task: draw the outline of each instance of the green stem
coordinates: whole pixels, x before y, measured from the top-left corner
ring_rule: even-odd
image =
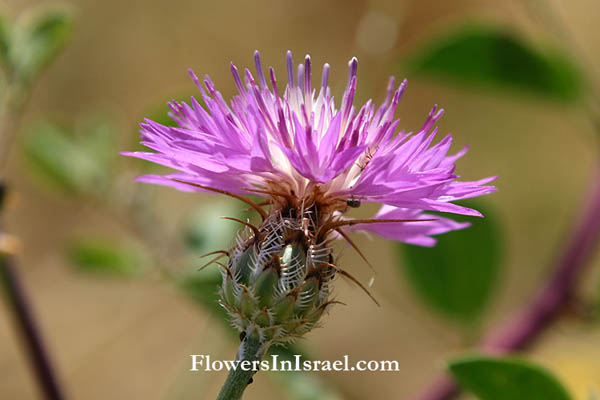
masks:
[[[231,370],[216,400],[240,400],[244,391],[250,382],[255,372],[252,364],[260,362],[265,351],[264,345],[256,334],[247,335],[240,345],[237,358],[240,362],[235,369]],[[250,361],[249,367],[241,368],[241,361]]]

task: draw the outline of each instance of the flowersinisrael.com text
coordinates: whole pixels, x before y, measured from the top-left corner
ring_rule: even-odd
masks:
[[[396,360],[359,360],[355,362],[351,362],[348,355],[344,355],[342,359],[332,360],[302,360],[302,356],[298,354],[294,356],[293,360],[287,359],[280,359],[279,355],[274,355],[261,361],[237,360],[213,360],[210,355],[191,354],[191,371],[196,372],[211,372],[228,371],[240,369],[244,371],[280,371],[284,372],[293,371],[318,371],[361,372],[365,371],[376,372],[395,372],[399,371],[399,362]]]

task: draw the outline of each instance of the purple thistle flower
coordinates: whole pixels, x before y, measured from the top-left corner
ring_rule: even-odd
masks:
[[[315,89],[311,83],[311,61],[309,56],[298,66],[296,80],[291,52],[287,53],[287,82],[282,96],[272,67],[265,76],[258,51],[255,55],[257,80],[247,68],[242,77],[233,62],[230,68],[239,93],[227,104],[208,76],[201,82],[190,69],[190,74],[200,92],[204,107],[192,96],[191,103],[170,101],[171,117],[179,127],[168,127],[147,119],[141,125],[142,144],[155,152],[124,153],[178,170],[168,175],[147,175],[139,177],[138,181],[171,186],[184,191],[217,191],[238,196],[257,194],[265,197],[274,211],[291,215],[291,210],[311,211],[312,233],[325,241],[328,231],[339,230],[345,225],[354,231],[369,231],[389,239],[431,247],[436,241],[430,236],[469,226],[443,217],[433,216],[425,211],[434,211],[475,216],[482,216],[478,211],[457,205],[452,202],[495,192],[495,186],[485,186],[496,177],[473,181],[460,181],[454,172],[456,160],[466,153],[466,147],[454,155],[447,155],[453,141],[451,134],[432,145],[437,132],[436,123],[444,112],[434,106],[420,130],[413,134],[398,129],[399,121],[394,115],[406,85],[406,79],[396,89],[394,78],[390,78],[385,101],[377,108],[371,100],[359,108],[353,105],[357,82],[357,58],[349,62],[348,81],[338,110],[328,85],[330,65],[324,64],[321,85]],[[357,207],[361,202],[378,203],[384,205],[373,220],[348,220],[341,215],[350,207]]]

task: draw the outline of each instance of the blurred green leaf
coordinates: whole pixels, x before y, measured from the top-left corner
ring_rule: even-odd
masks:
[[[430,41],[422,48],[409,57],[407,66],[410,72],[418,75],[438,77],[455,81],[459,83],[497,89],[512,88],[549,98],[565,101],[572,101],[579,98],[583,90],[583,83],[579,71],[570,61],[567,56],[556,51],[543,51],[533,46],[515,34],[490,26],[479,25],[464,27],[446,32]]]
[[[24,148],[25,154],[28,159],[30,168],[36,173],[47,181],[70,193],[80,194],[101,193],[108,185],[112,161],[116,154],[113,141],[113,131],[107,123],[101,122],[88,126],[84,132],[71,133],[54,124],[43,122],[33,128],[30,134],[25,137]]]
[[[10,22],[5,15],[0,14],[0,62],[4,67],[8,66],[5,64],[8,62],[9,52],[11,40],[11,29]]]
[[[472,357],[455,360],[449,363],[449,369],[461,387],[472,392],[482,400],[569,400],[570,396],[560,382],[548,371],[531,363],[509,358],[482,357]]]
[[[149,261],[148,257],[136,246],[113,240],[87,237],[73,240],[68,246],[67,255],[71,263],[79,270],[86,272],[91,272],[115,276],[132,276],[139,272]]]
[[[194,256],[198,257],[212,251],[227,249],[231,246],[241,226],[235,222],[219,218],[223,216],[235,217],[243,220],[246,217],[242,215],[243,203],[220,199],[220,200],[198,207],[186,216],[183,228],[183,238],[187,248]],[[198,267],[206,262],[210,261],[210,258],[198,260]]]
[[[227,324],[227,315],[223,307],[218,304],[218,288],[222,280],[220,272],[216,267],[212,268],[207,268],[201,271],[194,273],[185,274],[179,279],[177,283],[179,287],[188,297],[196,302],[204,308],[218,316],[217,320],[222,320],[225,325],[227,325],[227,329],[233,332],[233,329]]]
[[[113,125],[108,120],[101,117],[96,117],[84,121],[77,129],[76,135],[78,142],[91,159],[95,160],[96,164],[106,170],[110,170],[113,166],[116,156],[115,129]]]
[[[582,304],[584,316],[591,322],[596,323],[600,323],[600,282],[597,282],[596,285],[595,290],[592,294],[590,301],[587,304],[585,303]],[[574,301],[575,305],[578,303]]]
[[[299,372],[294,371],[284,372],[272,372],[270,375],[278,382],[281,387],[291,399],[300,400],[341,400],[343,397],[327,384],[325,380],[320,378],[318,374],[311,372]],[[275,349],[280,348],[275,346]]]
[[[73,26],[73,21],[70,13],[61,9],[39,9],[32,12],[26,13],[16,21],[14,32],[14,39],[10,48],[9,56],[12,66],[19,78],[27,82],[32,79],[57,56],[69,39]]]
[[[171,126],[175,127],[178,124],[168,115],[171,111],[168,105],[170,101],[165,100],[156,105],[150,109],[144,114],[143,119],[149,119],[165,126]],[[183,96],[177,96],[177,98],[184,99],[189,99],[190,95]]]
[[[486,218],[452,216],[453,219],[471,222],[471,227],[437,236],[438,243],[435,247],[429,248],[411,245],[399,245],[400,264],[408,279],[418,295],[431,307],[446,316],[461,322],[471,322],[479,316],[489,301],[499,275],[499,268],[501,240],[498,223],[493,213],[478,202],[468,201],[460,204],[481,211]]]

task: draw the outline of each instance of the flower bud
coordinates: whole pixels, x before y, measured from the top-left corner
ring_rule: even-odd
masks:
[[[222,305],[226,308],[234,325],[241,331],[256,331],[265,342],[282,343],[288,342],[306,333],[316,326],[329,301],[329,285],[335,274],[335,268],[329,264],[332,260],[331,249],[321,244],[313,243],[312,235],[304,229],[296,219],[283,217],[279,215],[271,215],[258,230],[259,235],[255,234],[244,240],[240,238],[235,246],[229,251],[230,259],[228,269],[223,271],[223,281],[220,292]]]

